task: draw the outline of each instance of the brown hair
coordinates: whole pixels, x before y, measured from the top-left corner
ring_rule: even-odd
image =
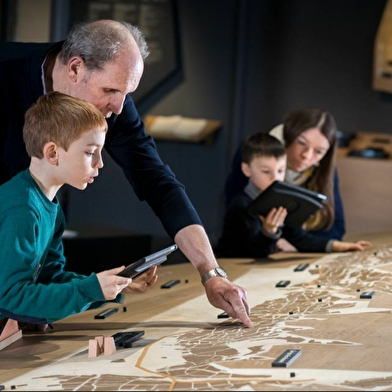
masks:
[[[60,92],[54,91],[41,96],[28,110],[25,115],[25,123],[23,129],[23,137],[28,155],[31,157],[43,158],[43,148],[46,143],[50,142],[54,142],[67,151],[71,143],[80,137],[82,133],[93,130],[97,132],[107,132],[107,123],[103,114],[93,105],[87,101],[69,96]]]
[[[306,188],[324,194],[328,197],[328,201],[323,208],[316,213],[306,224],[307,230],[313,230],[328,229],[332,227],[335,217],[333,181],[334,171],[336,162],[337,128],[334,117],[329,112],[318,109],[300,109],[289,113],[284,122],[283,135],[286,147],[289,147],[301,133],[311,128],[318,128],[322,134],[326,137],[330,145],[330,147],[325,155],[320,161],[318,165],[314,166],[312,174],[309,181],[305,185]]]

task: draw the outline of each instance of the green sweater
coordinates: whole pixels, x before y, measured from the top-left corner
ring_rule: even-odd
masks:
[[[0,186],[0,316],[8,317],[21,321],[41,323],[49,323],[86,310],[93,302],[105,300],[96,275],[85,276],[64,270],[65,260],[63,251],[62,236],[65,226],[65,218],[57,197],[51,202],[43,193],[27,169]]]

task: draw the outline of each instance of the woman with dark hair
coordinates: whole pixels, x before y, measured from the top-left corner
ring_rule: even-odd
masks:
[[[334,118],[329,112],[318,109],[299,109],[289,113],[282,124],[272,129],[269,133],[285,143],[288,164],[285,181],[328,196],[328,201],[323,208],[305,223],[305,229],[314,235],[341,240],[345,233],[345,224],[343,206],[340,194],[336,166],[337,128]],[[226,182],[225,191],[227,208],[234,196],[242,191],[248,180],[241,171],[241,146],[233,159],[232,170]]]

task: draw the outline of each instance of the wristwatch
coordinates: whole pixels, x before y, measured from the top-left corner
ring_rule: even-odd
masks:
[[[218,267],[209,271],[203,275],[201,281],[203,285],[204,285],[206,281],[214,277],[219,277],[228,278],[228,276],[224,269],[220,267]]]

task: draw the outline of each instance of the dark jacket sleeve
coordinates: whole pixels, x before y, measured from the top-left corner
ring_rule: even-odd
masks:
[[[189,225],[202,223],[196,211],[185,192],[184,186],[177,180],[174,174],[168,166],[164,164],[158,154],[154,140],[145,131],[145,127],[137,112],[133,100],[127,95],[122,113],[117,116],[113,115],[108,120],[109,129],[106,137],[105,148],[114,161],[121,167],[139,199],[146,200],[160,220],[168,234],[173,238],[179,230]]]
[[[330,239],[326,237],[321,237],[315,236],[299,227],[285,226],[282,229],[282,238],[284,238],[296,248],[300,252],[306,252],[311,253],[313,252],[318,253],[322,253],[326,251],[326,247]]]

